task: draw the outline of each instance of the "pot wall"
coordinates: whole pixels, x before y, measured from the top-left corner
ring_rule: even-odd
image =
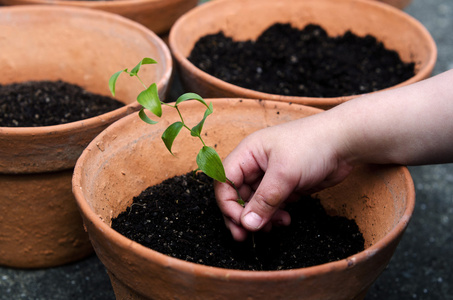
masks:
[[[318,24],[324,28],[330,36],[343,35],[348,29],[360,36],[371,34],[384,44],[389,49],[397,51],[404,62],[416,62],[416,75],[410,79],[394,87],[406,85],[427,78],[432,72],[437,56],[437,51],[435,43],[428,31],[420,22],[400,10],[377,1],[361,0],[307,0],[303,1],[293,0],[276,1],[272,0],[215,0],[192,9],[181,17],[172,28],[169,39],[169,44],[178,66],[183,84],[186,89],[207,97],[241,97],[257,99],[268,99],[302,104],[327,109],[358,96],[323,98],[284,96],[259,92],[233,85],[207,74],[194,66],[187,58],[198,39],[208,34],[213,34],[221,31],[235,40],[242,40],[255,39],[268,27],[278,22],[289,23],[298,28],[302,28],[311,23]]]
[[[178,137],[173,147],[175,155],[150,155],[150,153],[166,153],[165,147],[159,137],[166,127],[177,119],[177,115],[165,107],[163,114],[166,118],[154,127],[144,123],[134,114],[117,122],[101,133],[88,147],[77,162],[73,179],[73,190],[96,253],[108,270],[118,299],[263,299],[363,299],[367,290],[388,263],[408,222],[413,209],[415,195],[411,178],[407,169],[403,167],[382,167],[364,166],[358,169],[342,184],[318,194],[323,204],[330,213],[355,218],[366,240],[366,250],[344,260],[313,267],[288,271],[259,272],[243,271],[216,268],[190,263],[163,255],[136,243],[119,234],[110,227],[111,218],[116,216],[130,205],[133,197],[149,186],[160,182],[167,178],[185,173],[196,168],[194,161],[198,148],[198,143],[186,144],[190,137]],[[316,113],[320,110],[299,105],[269,101],[228,99],[208,99],[214,103],[214,113],[206,120],[205,128],[207,145],[216,145],[221,157],[226,156],[245,136],[259,129]],[[204,109],[197,103],[187,103],[181,109],[187,122],[196,124]],[[226,128],[225,119],[229,122]]]
[[[109,96],[108,81],[112,74],[127,67],[132,68],[144,57],[149,56],[157,60],[160,64],[144,67],[140,74],[145,81],[157,83],[162,99],[166,96],[172,70],[171,56],[168,47],[153,33],[141,25],[119,16],[99,11],[77,8],[49,6],[16,6],[14,7],[0,7],[0,66],[2,73],[0,84],[6,84],[34,80],[61,80],[78,85],[91,92]],[[139,108],[136,97],[143,87],[135,80],[126,76],[119,78],[123,83],[117,90],[117,98],[127,106],[94,118],[68,124],[33,128],[14,128],[0,127],[0,142],[2,146],[0,153],[0,173],[29,173],[51,171],[72,168],[81,152],[91,139],[111,123]]]
[[[0,264],[20,268],[34,268],[56,266],[72,261],[78,260],[93,252],[87,233],[83,230],[81,217],[79,213],[71,191],[72,170],[51,173],[40,174],[6,175],[0,174],[0,189],[2,213],[0,217]]]
[[[67,124],[52,126],[15,128],[0,127],[0,207],[4,213],[0,215],[0,264],[12,267],[29,268],[39,268],[59,265],[77,260],[92,253],[92,249],[71,191],[71,177],[76,160],[91,140],[111,123],[137,110],[136,96],[142,87],[133,81],[118,88],[118,99],[127,106],[93,118]],[[0,84],[38,80],[61,80],[78,85],[91,92],[109,95],[108,80],[112,74],[126,67],[133,68],[144,56],[151,56],[160,63],[143,69],[142,79],[156,82],[163,99],[166,95],[172,69],[171,55],[163,41],[145,27],[122,17],[104,12],[78,8],[47,6],[17,6],[13,7],[0,7],[0,68],[2,72]],[[118,80],[128,80],[127,75]]]
[[[100,1],[80,0],[82,1],[72,0],[0,0],[0,4],[7,5],[44,5],[69,6],[83,8],[92,8],[117,14],[137,22],[145,26],[157,34],[164,34],[168,32],[175,21],[184,13],[197,5],[198,0],[130,0]]]

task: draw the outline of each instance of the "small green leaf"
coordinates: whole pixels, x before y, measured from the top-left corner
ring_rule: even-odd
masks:
[[[157,89],[157,86],[154,82],[152,85],[138,95],[137,100],[143,107],[149,110],[154,114],[159,117],[161,117],[162,113],[161,101],[160,101]]]
[[[151,58],[143,58],[130,72],[130,76],[132,76],[137,75],[142,65],[147,64],[158,64],[156,63],[158,62]]]
[[[220,182],[226,182],[226,177],[224,168],[221,160],[218,154],[214,148],[208,146],[204,146],[199,152],[196,159],[198,167],[203,172],[208,176]]]
[[[205,121],[208,116],[213,112],[212,102],[211,102],[205,112],[204,115],[203,119],[195,126],[191,129],[191,135],[194,136],[198,136],[198,138],[201,134],[202,129]]]
[[[159,123],[156,121],[154,121],[147,116],[143,108],[139,111],[139,116],[141,119],[142,120],[147,123],[153,125]]]
[[[115,96],[115,90],[116,82],[121,73],[126,72],[127,72],[127,69],[126,69],[119,71],[115,73],[110,77],[109,82],[109,88],[112,95]]]
[[[147,57],[145,58],[143,58],[142,61],[142,65],[145,64],[155,64],[159,63],[155,60],[151,58]]]
[[[183,122],[176,122],[172,124],[164,131],[162,135],[162,139],[164,143],[169,151],[169,152],[173,154],[171,149],[174,141],[177,136],[181,130],[183,126]]]
[[[177,99],[175,104],[177,105],[184,101],[191,100],[196,100],[203,104],[207,107],[209,106],[207,104],[201,96],[195,93],[186,93],[182,95]]]

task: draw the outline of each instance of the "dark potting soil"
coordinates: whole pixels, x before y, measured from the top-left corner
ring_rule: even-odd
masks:
[[[196,66],[202,70],[220,79],[235,85],[254,90],[274,94],[293,96],[322,97],[334,97],[361,94],[379,90],[399,84],[415,75],[414,62],[406,63],[402,62],[397,52],[385,48],[383,44],[370,35],[359,37],[349,31],[341,36],[329,37],[323,28],[313,23],[300,30],[288,24],[277,23],[270,27],[259,36],[256,41],[235,41],[231,38],[225,36],[223,32],[202,37],[195,45],[188,59]]]
[[[318,200],[308,197],[301,198],[298,202],[288,205],[287,209],[293,219],[289,227],[273,228],[269,233],[257,232],[245,242],[235,242],[226,227],[215,199],[212,181],[202,173],[193,178],[192,173],[171,178],[158,185],[150,187],[134,198],[132,206],[112,220],[112,228],[127,237],[145,246],[167,255],[191,262],[224,268],[247,270],[279,270],[306,267],[342,259],[364,250],[364,240],[354,220],[336,216],[328,216]]]
[[[5,85],[0,85],[0,127],[31,127],[55,125],[68,123],[77,121],[100,115],[124,106],[124,104],[112,98],[91,93],[76,85],[60,81],[28,81],[30,82],[16,83]]]

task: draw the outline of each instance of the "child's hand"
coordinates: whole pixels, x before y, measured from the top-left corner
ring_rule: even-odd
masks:
[[[291,201],[297,194],[314,192],[340,182],[351,172],[353,165],[361,163],[413,165],[453,162],[453,69],[428,79],[405,87],[367,95],[351,100],[325,112],[281,125],[267,128],[248,136],[224,161],[225,170],[228,178],[234,182],[244,200],[248,202],[244,208],[236,202],[236,192],[230,185],[217,183],[215,188],[218,204],[224,215],[227,226],[236,240],[244,240],[248,232],[271,228],[272,224],[287,225],[291,222],[289,215],[281,209],[286,201]]]
[[[328,121],[322,126],[310,127],[324,119],[314,116],[307,118],[264,129],[249,136],[241,142],[238,146],[224,161],[224,166],[228,178],[234,182],[246,204],[245,208],[238,204],[236,191],[227,183],[216,183],[215,189],[218,204],[224,215],[226,224],[236,240],[245,240],[248,231],[269,230],[274,225],[289,225],[290,217],[287,212],[280,209],[286,202],[297,198],[299,193],[310,193],[335,184],[343,180],[352,171],[352,166],[342,162],[336,151],[336,143],[341,141],[341,136],[332,137],[329,131],[330,125]],[[317,130],[306,130],[313,127]]]

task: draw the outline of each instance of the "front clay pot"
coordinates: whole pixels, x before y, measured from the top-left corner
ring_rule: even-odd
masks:
[[[84,151],[76,164],[73,180],[73,191],[96,253],[108,270],[117,299],[330,299],[363,299],[369,287],[384,269],[389,261],[409,221],[413,210],[415,198],[413,183],[407,168],[394,166],[359,166],[346,181],[339,185],[317,194],[329,214],[344,216],[355,219],[365,239],[365,250],[346,259],[308,268],[280,271],[243,271],[211,267],[187,262],[164,255],[143,246],[121,235],[110,227],[111,219],[127,209],[133,198],[146,188],[176,175],[182,175],[196,168],[195,157],[199,149],[198,145],[189,134],[179,136],[173,147],[174,156],[168,154],[160,137],[166,126],[179,119],[177,113],[167,107],[163,107],[163,119],[159,124],[151,126],[142,122],[135,113],[116,122],[96,137]],[[318,109],[295,104],[274,101],[242,99],[205,99],[214,104],[214,112],[206,121],[204,128],[206,145],[215,145],[220,157],[225,157],[245,136],[259,129],[318,113]],[[186,102],[181,107],[189,127],[196,124],[204,112],[204,106],[195,102]]]
[[[281,1],[267,0],[216,0],[199,6],[186,13],[175,23],[170,32],[169,43],[180,73],[182,82],[186,89],[207,97],[240,97],[258,99],[268,99],[302,104],[327,109],[358,96],[331,97],[327,98],[285,96],[260,92],[234,85],[210,75],[197,67],[187,59],[195,44],[201,37],[223,31],[225,35],[237,41],[254,40],[267,28],[276,23],[288,23],[300,29],[311,23],[317,24],[324,28],[329,36],[343,35],[346,31],[351,30],[355,35],[362,36],[370,34],[383,43],[386,48],[397,51],[402,61],[415,63],[415,76],[391,88],[407,85],[426,78],[431,74],[437,57],[437,50],[434,40],[426,29],[420,22],[400,10],[377,1],[361,0],[285,0]]]
[[[186,12],[197,5],[198,0],[114,0],[116,1],[102,0],[100,1],[94,0],[9,0],[0,0],[0,4],[6,5],[44,5],[67,6],[78,8],[85,8],[96,9],[117,14],[142,24],[157,34],[162,35],[166,34],[177,19]]]
[[[36,268],[54,266],[77,260],[91,253],[92,249],[71,191],[71,180],[74,165],[86,145],[100,132],[113,122],[137,110],[135,98],[141,87],[132,83],[118,90],[118,99],[127,105],[121,108],[99,116],[76,122],[54,126],[11,128],[0,126],[0,204],[4,213],[0,217],[0,265],[24,268]],[[157,82],[162,98],[166,95],[172,69],[171,56],[167,46],[153,33],[143,26],[117,15],[89,9],[49,6],[0,7],[0,66],[2,73],[0,84],[41,80],[61,80],[78,85],[91,92],[109,96],[108,79],[113,73],[124,68],[124,63],[133,66],[145,56],[153,56],[159,63],[143,70],[148,78]]]

